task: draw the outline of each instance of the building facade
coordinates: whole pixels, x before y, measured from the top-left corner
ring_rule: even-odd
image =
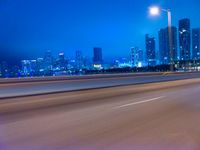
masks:
[[[160,29],[159,34],[159,56],[160,64],[170,64],[171,56],[170,48],[169,35],[169,29],[168,27],[166,28]],[[172,33],[172,40],[171,38],[172,44],[172,51],[173,49],[172,54],[173,56],[172,57],[175,62],[178,58],[177,43],[177,29],[176,27],[172,27],[171,29]]]
[[[196,29],[192,29],[192,59],[195,60],[200,60],[200,28],[194,28]]]
[[[189,19],[183,19],[179,21],[179,38],[180,54],[180,60],[190,60],[191,58],[191,36],[190,21]]]
[[[147,65],[150,66],[155,66],[156,64],[156,42],[154,37],[150,37],[147,33],[145,37],[146,49],[146,57]]]
[[[25,76],[33,76],[37,69],[37,61],[35,60],[22,60],[21,62],[22,70],[22,74]]]
[[[142,67],[143,65],[143,50],[137,47],[132,47],[131,50],[131,66],[134,67]]]
[[[60,71],[62,71],[66,70],[67,66],[67,61],[66,61],[64,53],[59,53],[57,62],[57,66]]]
[[[45,52],[44,61],[44,69],[47,71],[53,70],[53,60],[54,62],[52,54],[50,50],[49,50]]]
[[[77,50],[75,56],[75,60],[76,66],[75,64],[76,70],[80,70],[79,71],[83,69],[83,56],[81,51]]]
[[[101,69],[103,64],[103,63],[102,48],[97,48],[97,47],[93,49],[93,65],[95,69]]]

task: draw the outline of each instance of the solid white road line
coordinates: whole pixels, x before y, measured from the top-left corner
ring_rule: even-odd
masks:
[[[140,104],[154,101],[164,98],[166,96],[163,96],[159,97],[150,99],[137,102],[127,104],[116,107],[114,108],[117,109],[126,107]]]

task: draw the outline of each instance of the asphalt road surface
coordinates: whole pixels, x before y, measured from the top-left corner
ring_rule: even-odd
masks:
[[[159,82],[176,80],[194,78],[198,78],[200,77],[200,73],[152,73],[150,74],[124,74],[108,75],[86,76],[78,77],[66,78],[63,77],[59,78],[48,78],[40,79],[36,78],[20,79],[12,79],[0,80],[0,98],[8,97],[12,97],[24,95],[29,95],[47,93],[78,90],[108,87],[123,85],[127,85],[138,84],[146,83]],[[29,82],[20,82],[21,80],[23,81],[24,80]]]
[[[200,150],[200,78],[184,80],[146,84],[89,90],[78,91],[44,95],[5,99],[0,101],[0,150]]]

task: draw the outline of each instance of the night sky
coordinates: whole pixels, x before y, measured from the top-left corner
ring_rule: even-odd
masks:
[[[0,0],[0,61],[5,60],[12,62],[21,59],[30,59],[43,56],[46,50],[51,50],[55,55],[60,52],[65,52],[66,56],[70,57],[74,56],[75,50],[81,50],[86,56],[92,56],[92,47],[103,47],[104,58],[109,58],[127,56],[131,47],[138,46],[144,49],[144,34],[149,33],[156,36],[159,29],[166,26],[167,22],[166,14],[162,14],[158,17],[154,18],[148,16],[148,7],[152,5],[158,5],[164,8],[171,8],[173,16],[173,24],[177,26],[178,24],[178,20],[186,17],[191,19],[191,23],[192,27],[200,27],[200,0]]]

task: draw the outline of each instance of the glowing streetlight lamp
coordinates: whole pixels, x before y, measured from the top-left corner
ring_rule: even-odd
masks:
[[[173,48],[172,33],[172,23],[171,10],[169,9],[163,9],[157,6],[153,6],[149,8],[149,11],[150,15],[154,16],[158,16],[161,12],[162,11],[167,13],[168,19],[168,27],[169,41],[170,57],[170,70],[173,71],[174,71],[174,67],[173,52]]]
[[[156,6],[152,6],[154,7],[150,7],[149,10],[149,11],[152,16],[156,16],[160,14],[160,8]]]

